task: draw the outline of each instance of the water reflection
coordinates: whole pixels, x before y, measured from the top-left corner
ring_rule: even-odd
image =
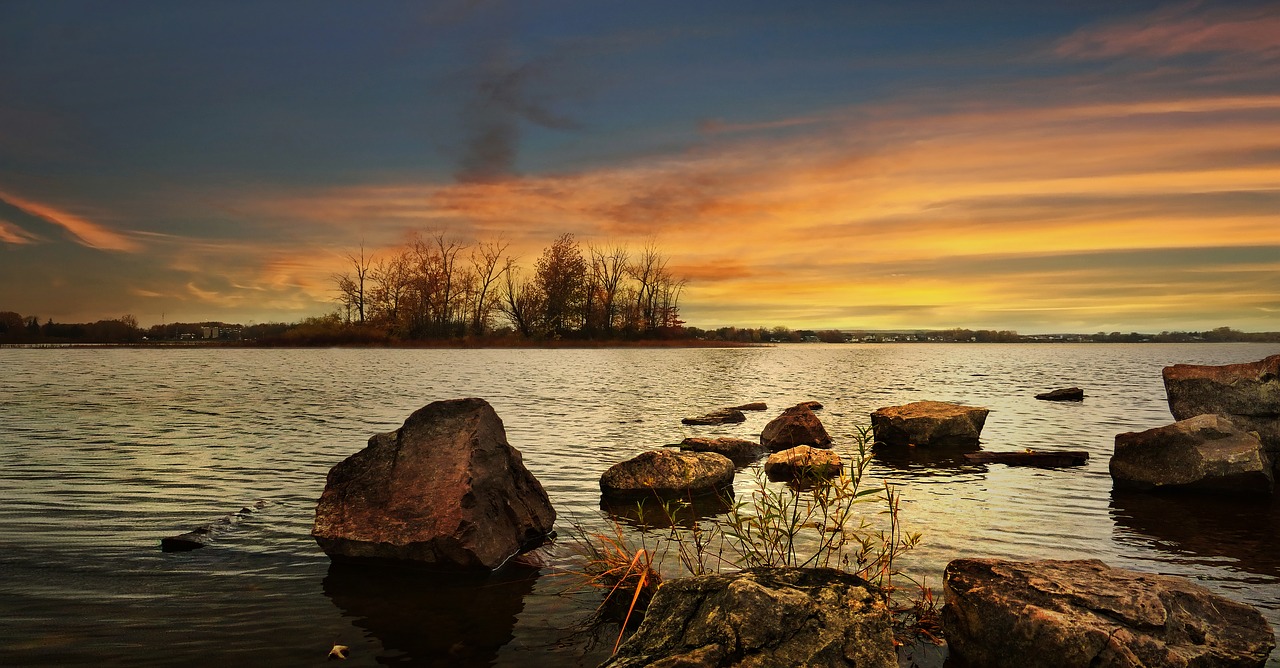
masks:
[[[508,567],[492,574],[475,576],[444,575],[407,569],[365,567],[333,563],[323,581],[323,592],[343,614],[380,641],[386,653],[378,663],[431,666],[488,665],[493,663],[500,648],[512,639],[517,617],[524,608],[524,597],[532,591],[540,571]]]
[[[1110,512],[1118,532],[1127,532],[1156,541],[1164,550],[1196,557],[1197,561],[1204,562],[1225,557],[1235,561],[1240,569],[1248,572],[1280,577],[1280,551],[1275,550],[1280,534],[1280,500],[1273,498],[1226,497],[1174,494],[1159,494],[1113,491]]]
[[[614,500],[602,497],[600,507],[613,520],[630,527],[644,529],[664,529],[674,525],[689,527],[698,521],[725,514],[730,510],[734,503],[733,491],[728,489],[719,494],[703,495],[681,500],[662,500],[655,497],[639,500]]]
[[[967,453],[979,452],[980,448],[979,444],[914,446],[877,443],[872,450],[873,462],[895,470],[908,471],[927,470],[930,475],[950,475],[962,473],[987,472],[986,465],[971,463],[963,456]]]

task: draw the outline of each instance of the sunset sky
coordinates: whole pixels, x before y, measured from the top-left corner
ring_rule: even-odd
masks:
[[[1280,3],[1110,2],[509,2],[60,2],[0,2],[0,309],[67,323],[133,315],[145,326],[163,321],[293,321],[335,309],[332,275],[361,243],[376,253],[397,246],[411,233],[441,231],[460,241],[506,239],[528,266],[555,237],[568,231],[585,243],[656,243],[689,283],[680,303],[688,324],[886,329],[968,327],[1043,332],[1150,331],[1226,327],[1280,331]]]

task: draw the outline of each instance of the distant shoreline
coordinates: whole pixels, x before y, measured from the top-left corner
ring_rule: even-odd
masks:
[[[314,344],[241,342],[229,341],[184,341],[108,343],[43,342],[39,343],[0,343],[0,349],[171,349],[175,350],[206,349],[439,349],[455,350],[488,349],[714,349],[825,346],[1001,345],[1198,345],[1265,344],[1271,341],[1071,341],[1049,340],[1007,341],[889,341],[836,343],[792,342],[743,342],[699,340],[588,341],[569,340],[565,341],[501,341],[495,342],[437,341],[405,342],[390,344],[373,343],[343,344],[318,343]]]

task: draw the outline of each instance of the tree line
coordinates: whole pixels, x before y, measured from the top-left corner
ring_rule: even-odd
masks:
[[[413,236],[403,245],[376,258],[362,249],[346,255],[347,270],[333,276],[340,316],[345,324],[370,330],[392,339],[406,341],[518,335],[533,340],[673,338],[680,335],[679,299],[687,282],[667,269],[669,259],[652,243],[634,251],[625,244],[580,244],[571,233],[562,234],[529,266],[522,266],[504,241],[480,241],[467,245],[437,233]]]

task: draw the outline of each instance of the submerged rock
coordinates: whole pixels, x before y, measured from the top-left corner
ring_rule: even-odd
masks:
[[[520,452],[508,444],[502,422],[487,401],[473,398],[434,402],[413,413],[399,430],[373,436],[367,447],[332,468],[317,507],[312,536],[334,561],[392,560],[412,562],[441,569],[494,569],[526,548],[543,540],[551,531],[556,515],[541,484],[524,466]]]
[[[1084,397],[1084,393],[1082,389],[1077,387],[1061,388],[1048,392],[1035,395],[1035,399],[1039,400],[1054,401],[1083,401]]]
[[[767,404],[763,402],[754,402],[732,407],[733,410],[746,411],[762,411],[767,410]]]
[[[644,666],[736,666],[896,668],[890,613],[876,588],[858,577],[829,568],[793,569],[764,567],[748,569],[734,574],[683,578],[667,582],[655,594],[638,629],[602,667],[633,668]]]
[[[688,437],[683,440],[679,446],[681,450],[697,452],[713,452],[727,457],[737,465],[749,464],[759,459],[764,452],[763,446],[756,442],[733,438],[726,438]]]
[[[741,410],[727,408],[716,410],[701,416],[684,418],[682,420],[682,424],[689,425],[715,425],[737,423],[745,422],[746,419]]]
[[[1028,449],[1024,451],[1002,452],[979,452],[963,454],[967,462],[982,464],[1004,464],[1014,466],[1029,466],[1045,468],[1052,468],[1083,465],[1087,463],[1089,456],[1087,451],[1037,451]]]
[[[799,404],[786,410],[767,424],[761,434],[760,441],[763,446],[775,452],[803,445],[821,448],[831,448],[832,441],[820,420],[806,404]]]
[[[977,445],[989,409],[934,401],[921,401],[904,405],[881,408],[870,414],[875,440],[890,445]]]
[[[764,466],[764,470],[769,479],[780,480],[827,478],[838,476],[842,468],[840,457],[833,450],[813,448],[803,445],[771,454]]]
[[[615,499],[650,498],[678,498],[719,493],[732,486],[734,475],[734,464],[728,457],[712,452],[675,452],[661,450],[644,452],[629,460],[612,465],[600,478],[600,488],[605,497]]]
[[[943,626],[952,655],[969,665],[996,668],[1141,668],[1158,666],[1233,667],[1262,667],[1275,643],[1272,629],[1255,608],[1221,597],[1183,578],[1142,573],[1112,568],[1099,560],[1014,562],[989,559],[961,559],[950,562],[944,572]]]
[[[243,507],[238,511],[225,516],[191,531],[173,536],[166,537],[161,540],[161,549],[165,552],[175,552],[188,551],[204,547],[212,543],[216,535],[232,527],[243,519],[268,505],[266,500],[257,500],[252,505]]]
[[[1115,437],[1115,451],[1110,461],[1110,472],[1118,489],[1168,489],[1268,493],[1274,489],[1273,464],[1256,432],[1246,431],[1231,418],[1219,415],[1205,414],[1146,431],[1122,433]]]

